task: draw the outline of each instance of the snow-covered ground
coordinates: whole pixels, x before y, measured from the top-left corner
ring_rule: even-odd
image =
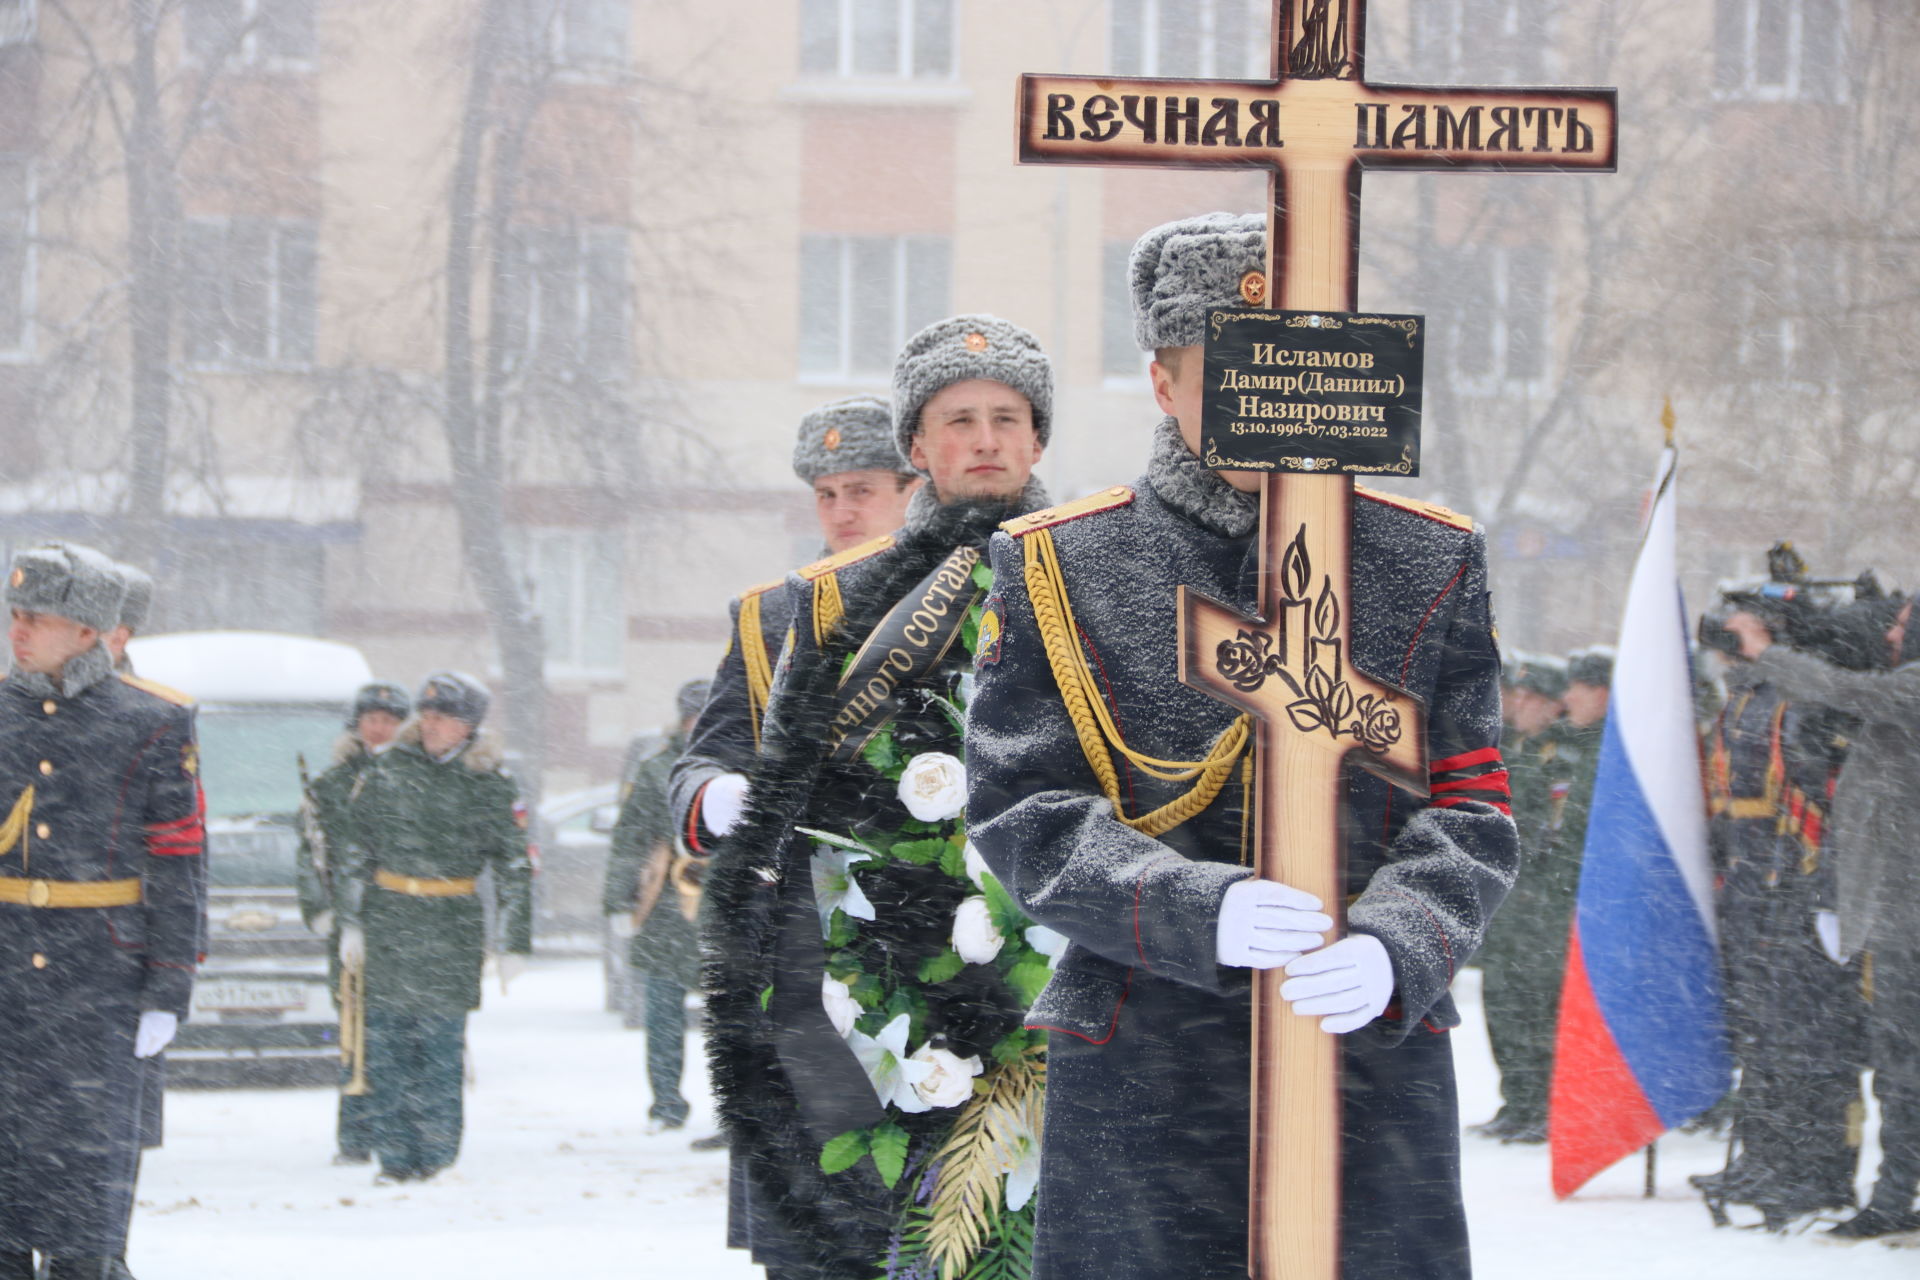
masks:
[[[645,1133],[644,1037],[602,1011],[597,960],[543,960],[469,1023],[475,1083],[468,1094],[467,1137],[459,1164],[427,1187],[375,1188],[371,1169],[331,1167],[334,1096],[328,1091],[178,1093],[168,1096],[167,1146],[147,1158],[129,1259],[139,1280],[502,1280],[530,1277],[742,1279],[762,1274],[723,1246],[725,1156],[688,1150],[688,1138],[713,1131],[693,1045],[688,1076],[697,1111],[687,1131],[649,1138]],[[1724,1146],[1705,1139],[1674,1137],[1661,1143],[1658,1197],[1641,1199],[1643,1165],[1629,1160],[1565,1204],[1548,1192],[1546,1151],[1466,1140],[1466,1182],[1479,1280],[1917,1280],[1920,1251],[1713,1228],[1684,1176],[1719,1167]],[[1496,1101],[1496,1079],[1478,1018],[1477,985],[1469,973],[1459,990],[1468,1022],[1457,1035],[1464,1116],[1485,1119]]]

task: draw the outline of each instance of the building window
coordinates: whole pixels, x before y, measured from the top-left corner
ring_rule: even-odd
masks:
[[[897,354],[909,336],[948,313],[951,272],[951,242],[945,237],[873,237],[808,235],[801,238],[799,371],[804,375],[826,379],[882,380],[889,377]]]
[[[1102,245],[1103,304],[1102,309],[1102,373],[1107,378],[1139,379],[1145,374],[1146,358],[1136,344],[1129,266],[1132,248],[1131,241],[1113,241]]]
[[[1422,79],[1438,81],[1487,81],[1524,84],[1541,84],[1550,78],[1548,59],[1553,35],[1543,28],[1543,7],[1534,0],[1422,0],[1413,6],[1413,63]]]
[[[183,235],[183,333],[187,361],[194,364],[219,367],[266,365],[305,367],[315,359],[317,230],[311,222],[239,218],[188,220]]]
[[[190,0],[185,9],[183,37],[188,55],[200,63],[211,64],[229,61],[246,64],[287,63],[311,63],[317,54],[317,32],[314,0]]]
[[[801,0],[800,24],[801,30],[800,68],[803,74],[815,76],[932,79],[950,79],[955,73],[955,0]]]
[[[28,349],[32,308],[32,236],[33,204],[31,163],[25,155],[0,153],[0,353],[21,354]]]
[[[1117,75],[1246,79],[1266,79],[1271,70],[1272,22],[1274,7],[1269,0],[1114,0],[1110,14],[1111,62]]]
[[[1846,43],[1845,10],[1840,0],[1716,0],[1714,42],[1716,91],[1728,98],[1838,102],[1846,97],[1845,49]]]
[[[625,229],[613,227],[555,228],[523,226],[512,231],[503,283],[508,292],[504,312],[508,320],[507,349],[520,359],[552,366],[593,369],[599,377],[624,371],[631,365],[629,235]]]
[[[1459,390],[1476,394],[1497,394],[1528,390],[1548,377],[1552,351],[1551,254],[1544,246],[1482,247],[1463,251],[1458,258],[1447,323],[1450,348],[1443,365]]]
[[[257,530],[225,532],[198,522],[199,528],[174,540],[171,558],[162,576],[153,631],[258,630],[304,635],[325,634],[325,546],[317,542],[263,538]]]
[[[522,528],[511,539],[543,624],[549,670],[584,673],[615,673],[621,670],[626,624],[624,601],[623,538],[619,530],[568,528]]]
[[[508,47],[529,60],[551,63],[564,68],[587,70],[628,66],[630,59],[631,0],[527,0],[509,8]]]
[[[31,41],[35,33],[35,0],[0,0],[0,46]]]
[[[1736,282],[1737,296],[1734,318],[1739,327],[1737,354],[1740,368],[1753,382],[1815,386],[1829,384],[1836,370],[1837,352],[1822,318],[1838,314],[1841,302],[1841,264],[1837,248],[1827,241],[1799,240],[1776,261],[1754,263]]]

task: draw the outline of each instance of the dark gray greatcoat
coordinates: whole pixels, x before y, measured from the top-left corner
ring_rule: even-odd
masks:
[[[204,830],[192,709],[144,684],[112,676],[103,649],[69,662],[63,685],[21,672],[0,681],[0,815],[18,812],[28,786],[34,791],[24,830],[0,859],[0,877],[66,882],[139,880],[141,900],[133,905],[93,908],[0,903],[0,1252],[36,1249],[81,1257],[119,1257],[124,1248],[137,1164],[143,1066],[132,1054],[141,1012],[160,1009],[186,1018],[204,927]]]
[[[752,601],[759,612],[758,649],[770,663],[777,661],[792,618],[793,606],[784,580],[753,587],[729,604],[729,645],[715,674],[707,701],[687,737],[686,746],[672,766],[668,797],[675,828],[695,853],[707,853],[712,838],[694,812],[701,789],[721,773],[749,773],[758,752],[760,723],[749,693],[748,658],[756,637],[741,629],[742,611]]]
[[[1231,783],[1206,811],[1156,840],[1120,822],[1096,781],[1058,695],[1023,579],[1023,542],[1003,534],[992,543],[1001,643],[984,646],[968,726],[971,838],[1029,915],[1072,940],[1056,975],[1028,1016],[1051,1034],[1034,1280],[1211,1280],[1244,1274],[1247,1240],[1250,971],[1216,964],[1217,911],[1227,887],[1251,874],[1242,861],[1243,788]],[[1384,943],[1399,985],[1386,1014],[1344,1040],[1343,1274],[1356,1280],[1449,1280],[1469,1274],[1449,1029],[1458,1021],[1447,985],[1475,949],[1516,871],[1517,843],[1498,759],[1498,661],[1490,624],[1483,536],[1453,514],[1377,494],[1354,502],[1352,659],[1361,669],[1396,682],[1426,701],[1433,781],[1461,784],[1421,806],[1356,770],[1347,784],[1349,927]],[[1129,503],[1051,529],[1085,654],[1131,747],[1162,759],[1201,760],[1235,716],[1229,707],[1179,683],[1174,589],[1181,584],[1243,607],[1251,605],[1254,507],[1192,458],[1169,420],[1161,426],[1152,466]],[[1146,813],[1186,790],[1118,764],[1130,813]]]

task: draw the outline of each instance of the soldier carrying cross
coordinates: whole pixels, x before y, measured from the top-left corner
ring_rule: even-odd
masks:
[[[1360,176],[1364,168],[1610,170],[1615,150],[1610,91],[1372,87],[1362,77],[1363,0],[1279,0],[1271,83],[1025,76],[1020,89],[1023,161],[1268,169],[1271,218],[1214,214],[1149,231],[1130,261],[1136,329],[1162,412],[1147,472],[1134,486],[1010,522],[991,548],[997,588],[969,721],[971,838],[1029,915],[1073,944],[1028,1019],[1051,1034],[1034,1276],[1213,1277],[1420,1280],[1469,1274],[1449,1029],[1457,1020],[1447,989],[1512,882],[1518,855],[1499,743],[1498,676],[1482,534],[1462,515],[1351,486],[1358,462],[1271,452],[1254,471],[1203,444],[1204,341],[1221,308],[1276,303],[1305,323],[1334,325],[1354,306]]]

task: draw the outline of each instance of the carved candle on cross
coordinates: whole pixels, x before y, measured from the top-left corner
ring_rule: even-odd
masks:
[[[1025,162],[1197,168],[1254,167],[1269,173],[1267,279],[1247,300],[1292,310],[1346,312],[1355,308],[1360,180],[1364,169],[1611,172],[1615,161],[1615,94],[1609,90],[1373,86],[1363,80],[1365,0],[1275,0],[1270,81],[1125,80],[1099,77],[1024,75],[1019,85],[1020,159]],[[1343,774],[1348,760],[1409,790],[1425,795],[1424,726],[1415,700],[1351,667],[1349,574],[1352,480],[1348,475],[1279,473],[1265,479],[1260,522],[1261,570],[1253,617],[1181,589],[1181,678],[1255,715],[1257,873],[1317,894],[1338,919],[1344,902]],[[1291,1018],[1278,994],[1280,971],[1255,974],[1249,1271],[1258,1280],[1326,1280],[1339,1274],[1339,1045],[1311,1020]]]

